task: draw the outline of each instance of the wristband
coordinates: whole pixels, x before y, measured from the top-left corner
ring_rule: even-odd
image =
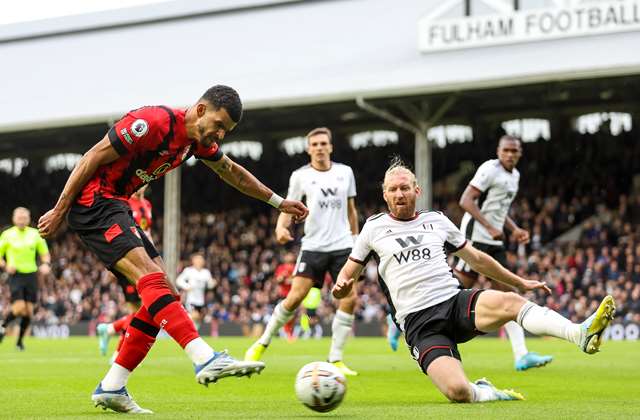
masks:
[[[275,193],[273,193],[270,198],[269,197],[268,203],[275,208],[278,209],[284,200],[285,199]]]

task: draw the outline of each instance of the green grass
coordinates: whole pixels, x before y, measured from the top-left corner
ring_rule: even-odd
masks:
[[[392,353],[383,338],[355,338],[348,343],[346,362],[361,373],[359,377],[348,379],[348,396],[339,408],[328,414],[314,413],[297,402],[293,392],[293,380],[298,369],[307,362],[326,359],[329,341],[301,341],[291,344],[276,339],[265,356],[267,367],[260,377],[225,379],[207,389],[195,383],[190,363],[178,346],[169,340],[159,340],[147,359],[131,378],[127,386],[141,406],[154,410],[157,419],[218,418],[268,418],[272,419],[326,417],[352,419],[493,418],[579,418],[640,418],[640,342],[606,342],[602,353],[592,356],[580,353],[575,346],[556,340],[528,340],[529,349],[555,355],[555,361],[547,367],[518,373],[513,368],[509,342],[495,339],[477,339],[460,347],[466,371],[472,380],[486,375],[496,386],[513,388],[525,394],[527,401],[460,405],[448,403],[420,371],[405,348]],[[0,345],[0,418],[75,419],[117,415],[92,407],[90,394],[107,369],[107,358],[97,355],[97,342],[90,338],[74,338],[67,340],[26,340],[27,352],[15,352],[11,336]],[[239,358],[251,341],[243,338],[208,339],[218,349],[227,348]]]

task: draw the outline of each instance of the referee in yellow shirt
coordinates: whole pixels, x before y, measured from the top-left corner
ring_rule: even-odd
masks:
[[[19,207],[14,210],[12,220],[14,226],[0,233],[0,268],[4,269],[10,276],[9,281],[11,296],[11,311],[0,326],[0,343],[2,340],[7,326],[15,319],[21,318],[19,336],[16,346],[20,351],[24,350],[23,338],[33,315],[33,308],[37,298],[37,271],[45,275],[50,274],[50,256],[46,242],[39,234],[37,229],[30,227],[30,211],[23,207]],[[36,263],[36,252],[39,256],[41,263],[39,269]]]

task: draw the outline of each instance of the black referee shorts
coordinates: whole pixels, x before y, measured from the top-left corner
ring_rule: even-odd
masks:
[[[466,342],[478,335],[485,334],[475,329],[475,307],[478,296],[485,290],[477,289],[463,289],[450,299],[436,305],[408,315],[404,324],[406,341],[410,348],[411,353],[425,374],[430,363],[439,357],[444,356],[453,357],[461,361],[461,357],[456,344]]]
[[[10,294],[12,303],[21,300],[32,303],[36,303],[37,299],[37,272],[31,273],[14,273],[9,279]]]
[[[298,276],[313,279],[314,287],[322,289],[324,282],[325,275],[328,271],[335,283],[337,276],[349,257],[351,249],[347,248],[348,249],[327,252],[311,251],[304,250],[300,252],[294,271],[293,276]]]
[[[88,248],[95,253],[108,269],[115,273],[113,266],[131,250],[137,247],[144,247],[149,257],[153,259],[160,255],[155,247],[134,220],[129,205],[122,200],[114,199],[97,198],[91,207],[74,204],[69,213],[67,219],[69,226],[81,239]]]

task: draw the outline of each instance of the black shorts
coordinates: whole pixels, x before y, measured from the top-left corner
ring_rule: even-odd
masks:
[[[477,297],[485,290],[477,289],[462,289],[459,293],[448,300],[436,305],[408,315],[405,320],[405,338],[413,357],[426,375],[429,363],[441,356],[450,356],[462,361],[456,344],[467,342],[476,336],[485,334],[475,329],[475,308]]]
[[[12,303],[19,300],[34,303],[37,301],[37,272],[31,273],[16,273],[12,275],[9,280],[11,299]]]
[[[149,257],[153,259],[160,255],[155,247],[134,220],[129,206],[126,202],[116,199],[97,198],[91,207],[76,204],[72,206],[67,218],[69,227],[76,232],[87,247],[96,254],[109,270],[114,271],[113,266],[131,250],[137,247],[144,247]]]
[[[300,252],[294,271],[293,276],[298,276],[312,279],[315,287],[322,289],[324,282],[324,278],[327,271],[331,276],[333,281],[335,282],[340,271],[346,262],[352,249],[348,249],[328,252],[308,251],[304,250]]]
[[[201,314],[202,314],[204,310],[206,305],[199,305],[187,304],[188,308],[193,312],[197,312]]]
[[[507,261],[506,248],[502,245],[491,245],[483,243],[475,242],[470,242],[473,247],[491,256],[502,265],[505,266],[507,265]],[[454,260],[453,266],[455,270],[463,273],[472,275],[477,276],[477,273],[471,269],[471,268],[465,261],[460,258],[456,256]]]
[[[135,286],[123,275],[115,270],[111,271],[117,279],[118,284],[121,286],[126,302],[136,304],[141,304],[141,299]]]

